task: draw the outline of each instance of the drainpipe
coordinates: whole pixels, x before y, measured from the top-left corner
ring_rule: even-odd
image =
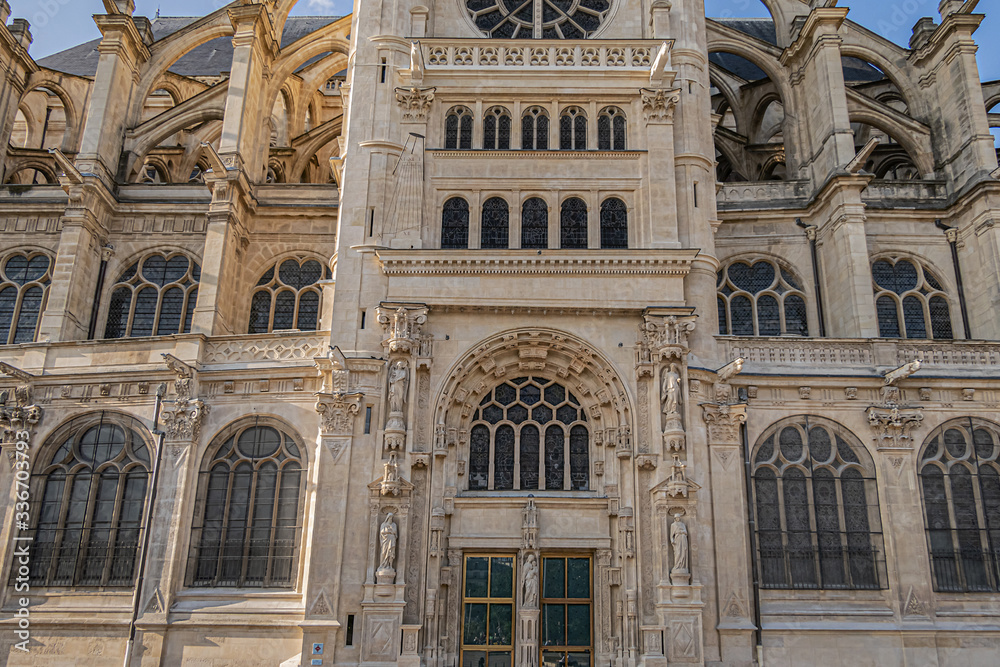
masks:
[[[748,526],[753,602],[753,622],[757,662],[758,666],[763,667],[764,663],[762,636],[762,625],[760,607],[760,588],[757,543],[757,528],[753,497],[751,486],[752,470],[746,423],[744,422],[740,427],[741,446],[745,468],[744,483],[748,512]],[[742,403],[749,403],[745,388],[741,388],[739,398]]]
[[[804,230],[810,243],[811,260],[814,282],[814,290],[817,307],[818,324],[820,337],[826,337],[826,332],[823,301],[818,262],[817,239],[817,227],[803,223],[801,219],[797,218],[795,224]]]
[[[137,621],[145,575],[147,555],[150,540],[152,511],[156,500],[159,475],[162,461],[164,434],[159,428],[159,420],[163,398],[166,392],[166,384],[162,383],[157,387],[155,402],[153,426],[153,433],[156,437],[156,448],[150,479],[149,489],[142,519],[143,535],[138,554],[138,560],[139,568],[133,592],[133,602],[128,635],[124,659],[124,667],[129,667],[130,660],[133,652]]]
[[[963,278],[958,251],[958,230],[954,227],[946,225],[938,218],[935,222],[936,227],[945,232],[951,249],[952,261],[955,274],[963,326],[966,340],[972,340],[972,335],[968,315],[967,305]]]
[[[108,243],[101,249],[102,255],[92,308],[88,331],[88,340],[92,340],[96,337],[96,332],[98,313],[105,280],[108,262],[113,253],[114,247]]]

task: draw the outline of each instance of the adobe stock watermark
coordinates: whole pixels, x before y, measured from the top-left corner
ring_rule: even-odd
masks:
[[[29,530],[30,502],[30,459],[29,430],[17,430],[15,434],[14,468],[15,488],[15,529],[13,540],[13,562],[14,572],[12,578],[15,593],[19,594],[14,615],[17,620],[17,627],[14,631],[19,641],[13,644],[14,649],[29,653],[30,629],[30,585],[31,557],[30,546],[33,541],[33,537],[20,534]]]
[[[48,25],[54,19],[55,19],[63,8],[76,0],[37,0],[36,5],[37,11],[32,16],[29,21],[32,28],[42,28]]]

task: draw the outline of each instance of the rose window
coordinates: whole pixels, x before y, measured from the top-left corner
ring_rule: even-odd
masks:
[[[478,28],[490,37],[524,39],[583,39],[591,37],[601,26],[607,17],[611,6],[610,0],[466,0],[466,5],[472,19]]]

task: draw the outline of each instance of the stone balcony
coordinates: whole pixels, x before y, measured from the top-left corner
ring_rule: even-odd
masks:
[[[717,204],[720,212],[778,209],[805,209],[815,194],[813,184],[807,180],[781,181],[721,183],[718,187]],[[862,193],[862,198],[866,205],[874,209],[926,208],[944,208],[948,203],[947,182],[920,180],[912,181],[895,181],[873,180]]]

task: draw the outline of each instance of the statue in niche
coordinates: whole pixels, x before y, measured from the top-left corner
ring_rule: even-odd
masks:
[[[681,378],[676,364],[671,364],[669,368],[663,371],[661,381],[661,391],[662,411],[664,418],[668,421],[679,418],[681,401]]]
[[[671,525],[670,530],[670,541],[673,548],[673,564],[672,573],[687,574],[689,571],[689,540],[688,531],[686,525],[680,520],[681,514],[674,514],[674,521]]]
[[[386,517],[385,521],[381,524],[380,531],[381,546],[380,553],[380,565],[378,571],[380,581],[384,574],[394,578],[395,572],[394,565],[398,535],[398,529],[393,519],[393,513],[389,512]]]
[[[404,412],[409,372],[405,361],[399,360],[390,369],[388,380],[389,384],[389,407],[390,415],[397,414],[401,416]]]
[[[392,495],[394,496],[399,494],[400,486],[398,470],[398,462],[395,452],[390,454],[389,460],[384,465],[384,472],[381,484],[381,489],[382,495]]]
[[[534,554],[530,553],[525,557],[523,569],[523,606],[527,609],[533,609],[537,608],[538,602],[538,566],[536,558]]]

